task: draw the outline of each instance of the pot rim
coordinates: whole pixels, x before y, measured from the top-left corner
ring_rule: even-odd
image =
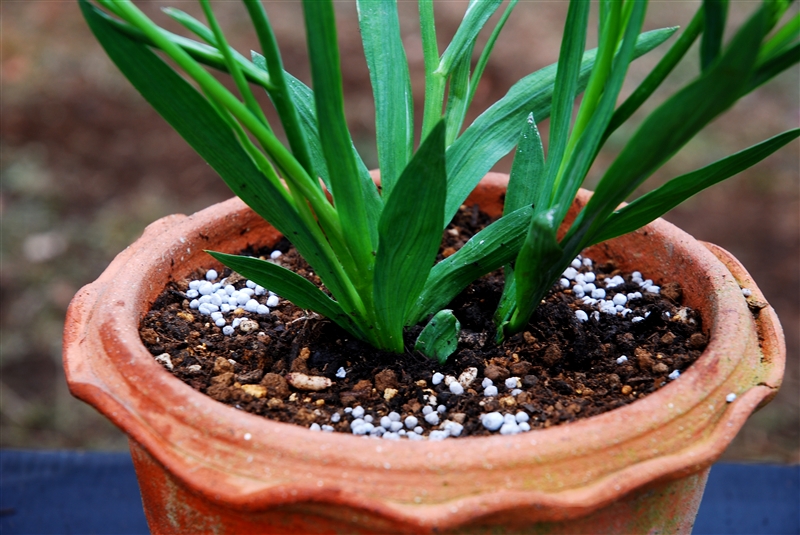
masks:
[[[543,517],[583,515],[643,486],[696,473],[716,460],[752,411],[776,394],[783,372],[785,349],[780,323],[750,276],[732,256],[715,246],[702,243],[660,219],[633,234],[596,247],[598,254],[610,254],[629,243],[670,238],[662,253],[674,255],[691,250],[691,266],[703,274],[698,278],[710,288],[711,301],[701,312],[711,336],[706,352],[678,379],[635,403],[589,418],[515,436],[468,437],[440,442],[378,441],[337,433],[315,433],[295,425],[276,422],[226,406],[189,387],[161,368],[142,344],[138,334],[139,322],[168,280],[172,263],[186,261],[182,274],[187,274],[200,252],[222,236],[222,224],[249,230],[225,242],[230,251],[242,250],[248,241],[277,236],[236,197],[190,216],[169,216],[150,225],[142,237],[117,257],[97,281],[84,287],[70,304],[64,338],[64,365],[71,392],[101,411],[195,492],[244,510],[259,510],[282,504],[308,501],[336,504],[373,512],[412,526],[445,528],[464,524],[479,517],[521,507],[537,508]],[[483,181],[484,187],[499,189],[507,177],[492,172]],[[472,480],[465,489],[453,491],[458,476]],[[725,394],[739,392],[736,402],[725,403]],[[748,306],[763,306],[755,321]],[[746,301],[739,288],[748,287],[753,294]],[[213,266],[214,260],[207,256],[202,263]],[[590,193],[580,193],[584,203]],[[410,480],[421,477],[424,484]]]

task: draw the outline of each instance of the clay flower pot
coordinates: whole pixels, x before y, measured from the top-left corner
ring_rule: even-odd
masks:
[[[138,323],[169,280],[185,277],[196,268],[215,264],[203,249],[237,252],[252,244],[268,245],[280,236],[236,198],[189,216],[175,215],[154,222],[134,244],[120,254],[97,281],[83,288],[70,304],[64,338],[64,365],[71,392],[97,408],[128,434],[149,525],[153,533],[444,533],[690,533],[709,469],[752,412],[774,396],[781,381],[785,358],[784,340],[777,317],[745,270],[725,250],[700,242],[661,219],[637,232],[594,247],[590,254],[597,262],[613,258],[623,270],[639,269],[655,281],[681,281],[687,305],[699,311],[711,340],[704,354],[678,379],[633,404],[578,422],[512,436],[474,437],[440,442],[382,441],[336,433],[320,433],[241,412],[197,392],[162,369],[140,342]],[[506,177],[490,173],[470,199],[492,215],[500,212]],[[573,211],[589,197],[582,191]],[[732,404],[725,401],[729,393],[738,394]],[[740,288],[753,292],[746,299]]]

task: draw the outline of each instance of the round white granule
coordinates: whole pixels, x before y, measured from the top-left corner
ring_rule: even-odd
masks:
[[[498,391],[497,387],[493,385],[488,385],[484,390],[484,396],[487,397],[491,397],[496,396],[498,395]]]
[[[189,282],[189,289],[192,289],[197,290],[202,282],[203,281],[197,280],[193,280]]]
[[[282,256],[283,254],[281,251],[277,250],[270,252],[270,258],[274,260]]]
[[[430,412],[429,414],[425,415],[424,419],[428,424],[433,425],[438,425],[440,420],[439,417],[439,413],[437,412]]]
[[[737,395],[734,393],[730,393],[726,395],[726,402],[731,403],[737,398]]]
[[[270,310],[266,305],[260,304],[256,307],[256,313],[262,315],[266,315],[270,313]]]
[[[312,431],[321,431],[321,426],[317,423],[312,423],[309,428]]]
[[[570,284],[569,280],[565,278],[561,278],[560,281],[559,281],[562,288],[569,288]]]
[[[254,289],[254,294],[258,296],[264,295],[268,292],[266,290],[263,286],[257,285]]]
[[[616,359],[616,363],[618,364],[622,364],[628,361],[628,360],[627,356],[623,355]]]
[[[230,336],[234,333],[235,329],[231,325],[227,325],[222,328],[223,335]]]
[[[337,378],[345,378],[346,376],[346,371],[344,367],[340,367],[335,374]]]
[[[393,411],[388,414],[389,419],[393,422],[397,422],[401,421],[401,417],[399,413]]]
[[[597,299],[604,299],[606,295],[606,294],[605,290],[601,288],[597,288],[597,289],[592,290],[591,294],[592,298]]]
[[[752,295],[752,291],[750,289],[746,288],[742,288],[741,290],[743,295],[746,297],[750,297]],[[187,295],[188,297],[188,293],[187,291]]]
[[[449,388],[450,392],[456,395],[460,395],[464,393],[464,389],[462,385],[456,381],[454,381],[450,383]]]
[[[424,432],[424,428],[421,426],[418,425],[414,427],[413,432],[418,435],[422,435]]]
[[[363,418],[363,420],[367,423],[372,423],[373,421],[373,416],[371,415],[365,415]]]
[[[207,271],[206,276],[206,280],[208,281],[212,281],[217,279],[218,278],[218,274],[216,270],[212,269],[211,269]]]
[[[580,259],[579,258],[575,258],[571,263],[571,265],[573,268],[578,269],[581,267],[582,263]]]
[[[596,289],[596,285],[594,283],[586,282],[583,286],[583,291],[587,293],[591,293],[592,292]]]
[[[620,293],[617,294],[613,296],[612,302],[616,305],[625,305],[627,302],[627,298],[624,294]]]
[[[444,379],[444,375],[438,372],[437,372],[433,374],[431,381],[433,385],[437,385],[441,383]]]
[[[531,430],[530,425],[526,422],[522,422],[518,424],[518,426],[521,432],[527,432]]]
[[[575,313],[576,318],[581,322],[585,322],[588,321],[588,316],[586,312],[582,310],[576,310]]]
[[[577,270],[571,267],[568,267],[563,273],[564,277],[570,280],[574,280],[574,279],[577,274]]]
[[[203,281],[198,288],[198,292],[202,295],[209,295],[213,293],[214,292],[213,285],[209,282],[207,281]]]
[[[584,278],[585,282],[591,283],[595,283],[596,278],[595,274],[592,272],[588,272],[584,274]]]
[[[490,431],[495,431],[501,428],[504,422],[504,416],[498,412],[493,412],[485,414],[481,417],[481,422],[484,427]]]
[[[193,299],[198,297],[199,296],[199,292],[195,289],[188,289],[186,293],[186,297],[190,299]]]
[[[494,384],[492,380],[488,378],[484,378],[482,381],[481,385],[484,389],[485,388]]]
[[[352,413],[353,417],[356,418],[361,418],[364,414],[364,408],[360,406],[357,406],[353,408]]]
[[[338,423],[339,422],[341,418],[341,414],[337,412],[335,413],[333,413],[330,418],[330,421],[334,423]]]
[[[504,384],[505,384],[506,388],[511,389],[516,388],[519,386],[520,382],[518,377],[510,377],[505,380]]]
[[[501,427],[499,431],[501,435],[511,435],[516,434],[520,432],[519,426],[515,423],[504,423]]]
[[[674,380],[680,377],[680,372],[679,370],[675,370],[669,374],[668,377],[670,380]]]
[[[270,295],[267,299],[266,305],[269,307],[276,307],[278,306],[280,301],[279,300],[278,296],[274,295]]]
[[[517,412],[515,416],[515,420],[517,423],[521,423],[529,421],[529,416],[526,412],[520,411],[518,412]]]
[[[218,327],[224,327],[226,326],[226,322],[224,318],[220,318],[215,320],[215,325]]]
[[[196,299],[195,299],[191,301],[189,306],[190,306],[191,309],[198,309],[200,305],[199,301]]]
[[[429,441],[440,441],[445,439],[449,437],[450,433],[448,431],[434,430],[429,435]]]
[[[250,299],[244,304],[244,309],[249,312],[257,312],[258,307],[260,304],[254,299]]]

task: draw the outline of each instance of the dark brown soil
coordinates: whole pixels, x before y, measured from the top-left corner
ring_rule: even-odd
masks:
[[[190,308],[188,281],[173,281],[142,321],[141,336],[154,357],[168,353],[173,375],[222,403],[276,420],[304,425],[332,425],[336,431],[351,432],[349,408],[361,406],[377,427],[380,418],[394,411],[402,417],[416,416],[426,435],[448,420],[464,425],[460,437],[492,434],[481,424],[480,414],[492,412],[511,414],[526,412],[531,428],[543,428],[599,414],[635,401],[665,385],[675,370],[684,371],[701,353],[707,343],[698,314],[681,307],[681,293],[678,284],[665,284],[660,295],[646,293],[626,305],[634,311],[625,317],[602,313],[592,318],[592,308],[578,302],[572,291],[554,287],[532,318],[526,331],[496,345],[492,318],[503,284],[502,272],[494,272],[471,285],[449,305],[463,327],[457,350],[443,366],[411,349],[422,326],[407,329],[405,354],[383,353],[349,335],[333,323],[284,301],[265,316],[238,311],[234,314],[258,321],[247,334],[238,329],[229,337],[207,317]],[[487,218],[473,209],[464,208],[445,234],[440,256],[452,254],[478,229],[487,223]],[[460,395],[453,394],[444,381],[434,386],[432,379],[435,372],[457,378],[468,368],[476,368],[477,376]],[[277,262],[315,281],[304,262],[285,241],[276,247],[285,253]],[[627,293],[641,291],[640,285],[608,264],[592,268],[599,282],[619,274],[627,281],[616,289]],[[297,388],[289,383],[305,376],[321,376],[330,381],[330,386],[317,391]],[[442,424],[430,425],[424,420],[422,410],[427,404],[439,409]],[[487,398],[481,383],[485,377],[493,380],[499,394]],[[222,274],[239,290],[246,281],[228,272]],[[591,319],[580,323],[574,311],[584,309]],[[518,377],[517,391],[506,387],[505,379]],[[336,376],[340,367],[347,371],[344,379]],[[647,316],[634,324],[630,318]],[[616,362],[624,354],[628,362]]]

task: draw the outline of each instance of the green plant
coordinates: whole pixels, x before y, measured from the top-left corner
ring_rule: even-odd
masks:
[[[315,310],[379,349],[403,352],[403,328],[435,317],[416,347],[443,361],[457,336],[457,322],[442,309],[474,279],[505,265],[506,287],[497,313],[498,337],[521,330],[543,296],[570,262],[585,246],[626,233],[650,222],[695,193],[758,162],[799,135],[794,129],[665,184],[620,209],[619,204],[703,127],[740,98],[799,60],[797,15],[767,39],[792,2],[765,1],[725,47],[722,41],[727,2],[707,0],[656,68],[619,108],[615,105],[630,62],[669,39],[677,27],[642,33],[646,1],[601,0],[598,47],[584,52],[590,2],[571,1],[559,61],[522,79],[464,130],[464,118],[498,34],[517,2],[510,1],[473,68],[471,63],[478,35],[503,0],[471,1],[457,33],[441,56],[437,47],[432,0],[418,1],[426,78],[421,143],[415,152],[411,87],[394,0],[358,0],[359,22],[374,93],[381,190],[374,185],[346,129],[333,2],[305,0],[303,4],[314,91],[286,72],[266,13],[258,0],[244,0],[262,49],[249,60],[229,47],[207,0],[200,0],[209,26],[173,8],[165,12],[202,40],[196,41],[161,29],[128,0],[95,0],[108,14],[86,0],[78,0],[89,26],[114,62],[140,92],[248,205],[288,237],[316,272],[333,298],[305,279],[268,261],[214,252],[209,253],[226,265],[304,308]],[[647,117],[601,180],[592,199],[560,241],[555,234],[602,144],[657,88],[701,33],[702,73]],[[442,231],[482,176],[517,145],[503,217],[479,233],[457,253],[434,265]],[[288,149],[278,140],[252,93],[253,84],[266,90],[279,116],[288,141]],[[230,73],[242,98],[227,90],[204,66]],[[551,116],[549,151],[546,159],[535,123]],[[160,49],[196,84],[197,89],[151,50]],[[573,125],[573,103],[582,91],[583,97]],[[329,201],[319,179],[333,198]]]

